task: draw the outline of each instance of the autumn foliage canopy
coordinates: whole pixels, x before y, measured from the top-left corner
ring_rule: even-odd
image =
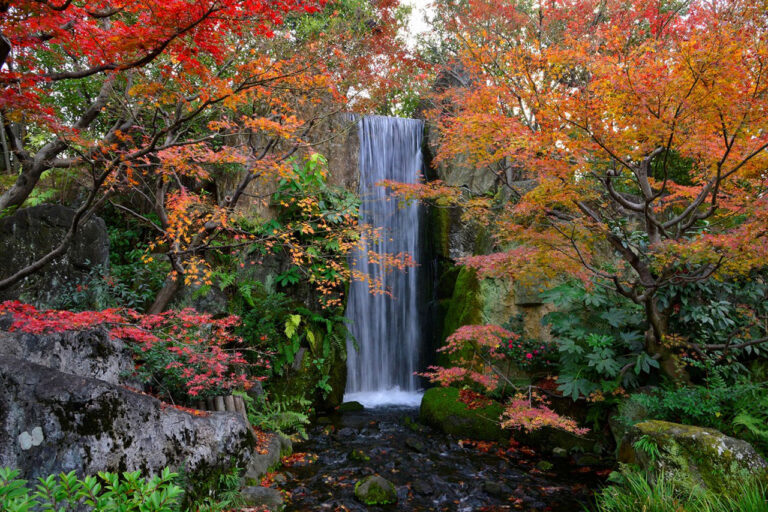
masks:
[[[733,1],[654,2],[574,0],[534,3],[499,0],[471,0],[465,4],[440,3],[448,32],[458,41],[450,70],[463,81],[437,93],[430,116],[442,133],[438,164],[460,156],[483,172],[495,173],[501,193],[493,198],[474,199],[472,217],[480,205],[502,251],[490,255],[466,257],[463,262],[486,276],[531,276],[537,280],[576,275],[586,282],[598,278],[647,311],[646,348],[652,356],[667,360],[669,347],[663,347],[667,312],[661,310],[656,297],[667,286],[746,275],[765,264],[768,255],[766,181],[768,165],[768,22],[765,2]],[[448,205],[467,201],[455,195],[446,195]],[[432,197],[438,185],[432,184],[421,193]]]

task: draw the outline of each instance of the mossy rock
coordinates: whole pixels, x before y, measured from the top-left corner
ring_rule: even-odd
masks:
[[[466,325],[477,325],[483,323],[482,312],[482,300],[480,283],[474,270],[462,267],[457,276],[452,297],[448,302],[443,327],[442,337],[443,341],[460,327]],[[460,352],[450,355],[440,351],[437,356],[437,363],[442,366],[452,366],[457,359],[467,355]],[[472,350],[468,346],[466,350]]]
[[[492,441],[506,440],[510,437],[501,429],[499,420],[503,410],[502,405],[496,402],[486,407],[475,409],[468,409],[466,405],[459,400],[459,389],[446,387],[429,388],[425,393],[421,403],[420,412],[420,420],[426,424],[447,433],[464,438]]]
[[[397,502],[397,494],[395,486],[390,482],[382,477],[377,475],[371,475],[357,482],[354,489],[355,496],[359,501],[368,506],[393,504]]]
[[[341,413],[352,412],[356,412],[364,410],[364,406],[360,402],[354,401],[346,402],[341,404],[337,407],[337,411]]]
[[[482,298],[481,294],[480,283],[475,271],[466,267],[462,267],[459,272],[456,280],[453,293],[449,305],[443,332],[443,337],[446,338],[452,334],[455,330],[464,325],[482,324]]]
[[[768,464],[749,443],[725,435],[717,430],[656,420],[652,420],[635,424],[627,432],[619,448],[619,460],[625,463],[636,464],[646,470],[657,474],[663,472],[683,489],[692,489],[696,487],[704,487],[719,493],[731,493],[738,490],[741,483],[751,477],[765,478],[768,474]]]

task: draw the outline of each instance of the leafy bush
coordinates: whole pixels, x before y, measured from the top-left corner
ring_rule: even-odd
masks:
[[[316,357],[316,361],[321,362],[331,356],[333,352],[345,353],[348,331],[344,317],[340,313],[330,309],[325,309],[319,312],[312,311],[281,292],[269,293],[260,285],[256,283],[249,297],[251,306],[243,313],[241,325],[236,332],[252,347],[261,352],[269,352],[272,359],[271,368],[275,374],[282,375],[287,367],[291,365],[302,346],[310,348]],[[331,391],[325,388],[324,392]]]
[[[659,306],[670,313],[670,331],[700,344],[718,344],[728,339],[734,344],[751,339],[761,338],[766,335],[766,326],[763,321],[768,315],[768,285],[765,280],[765,271],[755,272],[746,279],[709,280],[666,287],[659,298]],[[766,353],[759,344],[744,350],[747,355]]]
[[[272,206],[277,210],[277,217],[259,227],[258,231],[267,242],[255,244],[253,250],[262,253],[276,252],[287,257],[292,265],[276,277],[277,284],[283,288],[293,286],[303,279],[313,284],[319,294],[318,303],[325,308],[337,308],[343,305],[342,296],[351,275],[346,260],[348,254],[357,244],[359,237],[357,221],[358,217],[359,197],[345,189],[327,184],[326,160],[322,155],[315,153],[302,162],[295,158],[290,172],[281,178],[272,199]],[[278,244],[270,238],[278,237]]]
[[[447,338],[447,344],[438,350],[451,355],[454,367],[429,366],[426,372],[417,374],[432,382],[445,386],[456,385],[475,388],[487,394],[491,394],[497,391],[501,381],[513,389],[518,389],[498,368],[498,363],[507,357],[504,351],[509,340],[516,341],[517,335],[501,327],[493,325],[466,325],[459,328]],[[517,393],[506,402],[500,421],[502,428],[518,429],[529,432],[545,427],[560,429],[579,435],[585,434],[587,429],[579,428],[574,420],[559,415],[549,407],[549,400],[528,388],[525,393]]]
[[[146,261],[148,246],[152,234],[150,228],[138,224],[136,220],[116,212],[114,208],[106,208],[104,214],[107,223],[110,248],[110,261],[109,268],[92,268],[85,282],[70,284],[56,297],[55,301],[44,306],[53,309],[63,309],[75,311],[81,311],[89,309],[126,308],[142,311],[149,306],[163,285],[165,278],[170,270],[170,263],[165,259]]]
[[[518,367],[529,372],[549,370],[556,367],[556,362],[558,359],[557,346],[553,343],[521,337],[518,339],[511,338],[501,345],[500,351]]]
[[[741,482],[739,492],[731,496],[717,494],[697,488],[693,490],[683,491],[662,473],[653,479],[639,471],[626,468],[621,473],[619,485],[607,487],[596,495],[595,512],[732,512],[768,512],[768,488],[764,482],[756,480]]]
[[[542,294],[544,299],[555,304],[557,310],[545,316],[544,321],[550,328],[559,352],[559,391],[575,399],[582,397],[599,397],[638,385],[638,376],[660,366],[657,362],[644,351],[644,315],[641,307],[597,284],[591,289],[586,289],[581,282],[568,282]]]
[[[37,510],[63,511],[88,510],[103,512],[174,512],[179,510],[179,502],[183,494],[182,488],[174,484],[173,480],[177,475],[166,468],[160,475],[146,480],[141,477],[139,472],[126,472],[121,475],[103,472],[96,477],[88,476],[79,480],[73,472],[40,478],[34,490],[27,487],[27,481],[18,479],[19,471],[0,467],[0,509],[4,512],[29,512]]]
[[[631,395],[627,404],[622,406],[621,411],[630,410],[639,406],[643,409],[647,418],[713,428],[732,436],[744,439],[752,443],[764,453],[768,453],[768,384],[752,382],[744,378],[734,383],[728,383],[715,372],[706,382],[706,385],[698,385],[675,388],[670,387],[659,389],[651,393]],[[619,416],[626,423],[632,423],[624,414]]]

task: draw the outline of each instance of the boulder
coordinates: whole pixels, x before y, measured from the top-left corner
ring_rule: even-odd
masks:
[[[378,475],[371,475],[357,482],[354,489],[354,494],[359,501],[368,506],[393,504],[397,502],[397,491],[393,483]]]
[[[352,412],[356,412],[364,410],[364,406],[360,403],[356,401],[351,401],[349,402],[345,402],[339,405],[337,411],[341,413]]]
[[[426,390],[422,400],[420,410],[420,420],[426,424],[444,432],[461,437],[480,440],[497,441],[510,438],[500,427],[500,419],[503,409],[500,403],[494,402],[488,406],[471,410],[459,400],[459,389],[447,387],[436,387]]]
[[[20,300],[31,303],[56,305],[59,294],[68,292],[78,284],[87,282],[93,269],[107,267],[109,262],[109,241],[105,223],[100,217],[92,217],[80,225],[77,233],[66,252],[45,266],[39,271],[23,279],[16,285],[0,292],[0,300]],[[48,204],[18,210],[12,215],[0,219],[0,252],[3,256],[0,266],[0,279],[7,277],[47,254],[57,247],[69,229],[75,214],[74,210],[65,206]]]
[[[241,492],[240,495],[244,503],[247,507],[255,507],[259,510],[265,510],[274,511],[281,510],[283,503],[282,495],[278,489],[257,486],[245,487]]]
[[[218,472],[227,472],[233,465],[246,466],[254,440],[249,427],[239,414],[218,412],[196,415],[177,409],[154,398],[105,381],[71,374],[10,356],[2,356],[0,360],[0,466],[19,468],[23,478],[30,479],[55,473],[74,471],[80,476],[105,471],[119,472],[139,470],[146,474],[158,474],[162,468],[183,469],[191,479],[208,478]]]
[[[14,357],[69,374],[97,379],[113,384],[122,384],[140,388],[141,384],[130,377],[134,371],[133,352],[123,341],[111,338],[105,328],[95,328],[89,330],[47,334],[41,335],[19,332],[10,332],[0,331],[0,357]],[[0,328],[4,327],[0,319]]]
[[[717,430],[656,420],[638,423],[629,428],[619,447],[619,461],[626,463],[637,464],[646,470],[658,473],[663,472],[682,488],[691,489],[696,486],[709,488],[716,492],[738,491],[739,485],[747,478],[752,476],[765,477],[768,473],[768,465],[749,443],[725,435]]]
[[[267,472],[279,464],[283,450],[284,442],[279,435],[272,435],[265,445],[262,449],[254,452],[249,462],[244,475],[246,483],[258,483]]]

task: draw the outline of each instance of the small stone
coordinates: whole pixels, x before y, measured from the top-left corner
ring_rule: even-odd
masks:
[[[602,462],[599,457],[593,454],[588,453],[579,454],[576,458],[576,464],[579,466],[587,466],[598,465]]]
[[[338,437],[351,437],[357,434],[357,430],[347,427],[340,429],[337,434]]]
[[[341,413],[356,412],[364,410],[364,406],[360,403],[356,401],[352,401],[348,402],[345,402],[338,406],[337,410]]]
[[[288,480],[286,476],[282,474],[278,474],[273,477],[273,482],[278,485],[283,485],[288,482],[286,481]]]
[[[357,482],[354,489],[355,497],[361,502],[366,505],[382,505],[397,503],[397,491],[394,484],[380,476],[376,475],[371,475]]]
[[[418,452],[424,453],[426,450],[424,444],[420,440],[415,438],[410,437],[406,439],[405,444],[410,448]]]
[[[254,486],[244,488],[241,492],[241,496],[245,505],[251,507],[264,507],[271,511],[276,511],[281,509],[283,505],[283,500],[282,495],[279,490],[271,488]]]
[[[349,457],[352,460],[362,462],[370,461],[370,457],[361,449],[355,449],[350,452]]]
[[[417,480],[412,483],[412,489],[417,493],[423,495],[429,495],[433,494],[434,490],[430,484],[421,480]]]
[[[503,494],[502,486],[500,483],[490,480],[486,480],[483,484],[483,488],[485,492],[491,495],[496,496],[502,496]]]
[[[552,450],[552,454],[557,457],[567,457],[568,453],[567,450],[561,447],[556,447]]]
[[[537,470],[544,471],[544,472],[549,471],[553,468],[553,464],[545,460],[540,460],[536,465]]]

